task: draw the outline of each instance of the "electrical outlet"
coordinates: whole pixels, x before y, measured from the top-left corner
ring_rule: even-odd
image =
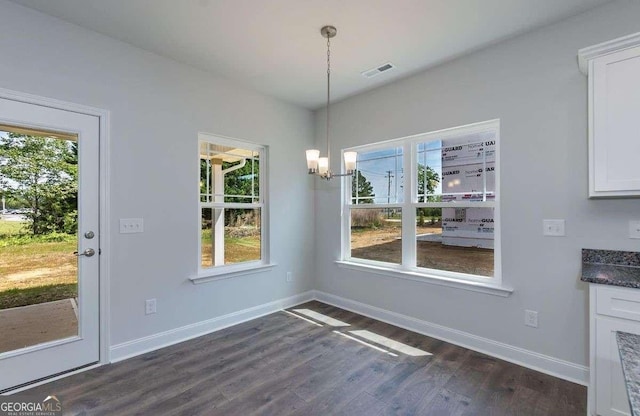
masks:
[[[633,221],[629,221],[629,238],[634,239],[640,239],[640,221],[636,220],[631,220]]]
[[[144,230],[143,218],[130,218],[126,219],[119,219],[120,231],[121,234],[130,233],[142,233]]]
[[[149,299],[145,301],[145,314],[149,315],[150,314],[155,314],[156,312],[156,300],[155,298],[153,299]]]
[[[538,312],[536,311],[529,310],[525,310],[525,325],[530,327],[537,328],[538,326]]]
[[[565,219],[544,219],[543,222],[543,235],[548,236],[565,236]]]
[[[293,281],[293,277],[292,272],[287,272],[286,276],[286,280],[287,282],[291,282]]]

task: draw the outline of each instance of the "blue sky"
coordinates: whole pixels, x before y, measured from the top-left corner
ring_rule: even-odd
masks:
[[[404,156],[402,153],[402,147],[395,147],[387,149],[358,153],[357,168],[373,186],[375,197],[374,202],[378,203],[395,202],[402,202],[403,198],[403,164]],[[441,172],[441,141],[437,140],[419,144],[418,149],[418,163],[424,164],[433,167],[437,172]],[[436,192],[441,193],[441,188],[439,185]],[[391,171],[391,178],[389,181],[389,171]],[[388,192],[390,183],[391,193]]]
[[[398,203],[403,202],[403,148],[400,146],[366,152],[359,152],[357,160],[357,168],[372,185],[375,196],[374,203]],[[484,142],[495,139],[493,132],[482,132],[444,140],[432,140],[417,144],[417,164],[428,166],[435,170],[442,181],[442,147],[470,145],[454,160],[463,165],[470,163],[478,163],[478,158],[480,154],[473,150],[473,144],[477,144],[485,148]],[[493,150],[485,154],[488,162],[494,158]],[[435,190],[436,194],[442,194],[442,182],[440,182]],[[462,188],[469,187],[471,182],[465,186],[466,181],[462,177]]]

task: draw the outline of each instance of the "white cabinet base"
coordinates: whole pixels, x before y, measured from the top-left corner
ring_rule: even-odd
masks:
[[[588,392],[590,414],[604,416],[630,416],[630,410],[626,387],[624,380],[616,337],[616,331],[640,334],[640,320],[635,320],[635,313],[636,306],[640,309],[640,289],[621,288],[595,284],[590,284],[590,363],[591,381]]]

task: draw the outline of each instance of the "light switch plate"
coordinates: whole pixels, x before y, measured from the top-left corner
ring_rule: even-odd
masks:
[[[128,218],[126,219],[120,219],[120,234],[131,233],[142,233],[144,230],[143,218]]]
[[[640,221],[636,220],[632,220],[630,221],[629,222],[629,238],[634,239],[640,239]]]
[[[543,235],[548,236],[565,236],[565,219],[544,219],[543,222]]]

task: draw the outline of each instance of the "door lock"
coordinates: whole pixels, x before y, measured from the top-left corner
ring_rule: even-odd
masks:
[[[74,252],[74,255],[78,257],[82,256],[91,257],[95,254],[95,250],[91,248],[88,248],[81,253],[77,252],[78,251]]]
[[[84,237],[87,239],[93,239],[95,235],[93,231],[88,231],[84,233]]]

